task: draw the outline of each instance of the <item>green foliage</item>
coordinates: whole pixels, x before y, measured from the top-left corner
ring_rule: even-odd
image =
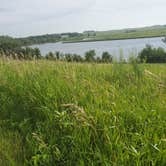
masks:
[[[113,60],[112,54],[111,56],[108,52],[103,52],[102,57],[102,62],[107,63],[111,63]]]
[[[166,63],[166,53],[164,49],[160,47],[158,48],[153,48],[149,45],[147,45],[146,48],[145,48],[140,52],[138,57],[140,60],[140,62],[155,63]]]
[[[24,153],[22,148],[23,144],[22,143],[21,138],[18,132],[16,130],[15,132],[9,131],[4,128],[1,128],[0,126],[0,165],[3,166],[22,166],[24,162],[24,158],[23,153]]]
[[[5,57],[13,59],[17,59],[24,60],[22,59],[28,60],[37,59],[41,59],[41,54],[39,49],[37,48],[31,49],[33,48],[27,47],[23,48],[20,42],[15,39],[5,36],[1,36],[3,37],[0,37],[0,57]]]
[[[15,39],[11,37],[7,36],[0,36],[0,48],[3,49],[11,49],[16,48],[21,46],[21,43]]]
[[[26,46],[29,45],[37,44],[48,43],[53,43],[61,41],[64,41],[69,38],[72,40],[72,39],[76,39],[81,37],[83,35],[79,33],[63,33],[61,34],[49,34],[37,36],[33,36],[22,38],[17,38],[16,40],[22,43],[22,45]],[[68,36],[64,38],[63,36]]]
[[[166,166],[166,139],[166,100],[166,80],[165,75],[166,69],[165,65],[155,65],[131,63],[131,65],[127,64],[87,64],[44,61],[6,61],[4,60],[0,62],[0,147],[0,164],[17,166],[22,165],[42,166],[59,165],[65,165],[69,166],[78,165],[125,165],[123,166],[132,165],[155,165]]]
[[[56,58],[52,52],[49,52],[46,56],[45,58],[49,60],[53,60],[56,59]]]
[[[90,62],[91,62],[95,61],[95,57],[96,55],[95,50],[91,50],[85,53],[85,61]]]
[[[139,28],[134,28],[118,30],[102,31],[97,31],[96,30],[95,35],[89,35],[88,37],[86,32],[83,36],[82,38],[82,36],[76,39],[68,39],[68,42],[80,42],[97,41],[113,40],[128,39],[142,38],[155,37],[161,37],[166,36],[166,26],[164,25],[159,25],[155,26]]]
[[[36,44],[49,43],[53,43],[62,41],[63,42],[82,42],[93,41],[108,40],[127,39],[153,37],[161,37],[165,36],[166,32],[166,26],[164,25],[160,26],[156,26],[139,28],[124,29],[120,30],[100,31],[86,31],[82,33],[72,32],[74,33],[69,33],[53,34],[49,34],[36,36],[32,36],[20,38],[13,38],[6,36],[0,36],[0,42],[1,44],[1,39],[10,39],[14,40],[22,46],[27,46]]]

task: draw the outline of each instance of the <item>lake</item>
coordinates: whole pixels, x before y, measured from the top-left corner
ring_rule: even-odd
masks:
[[[97,56],[101,56],[102,52],[107,51],[117,58],[121,55],[126,59],[130,56],[132,55],[137,56],[141,49],[142,50],[148,43],[148,45],[152,45],[154,47],[164,47],[162,48],[166,49],[166,43],[165,45],[162,41],[163,37],[157,37],[153,38],[149,38],[133,39],[120,40],[104,41],[89,42],[71,43],[64,43],[60,42],[56,43],[51,43],[36,45],[31,46],[32,48],[36,47],[39,48],[42,54],[42,55],[46,55],[47,53],[51,51],[52,52],[59,51],[63,53],[74,53],[78,54],[82,56],[86,53],[84,52],[94,49],[96,52]]]

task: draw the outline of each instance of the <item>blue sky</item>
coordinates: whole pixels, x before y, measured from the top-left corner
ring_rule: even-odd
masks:
[[[101,0],[0,0],[0,35],[7,35],[21,37],[19,36],[24,36],[46,34],[50,33],[73,32],[81,32],[85,30],[106,30],[126,28],[133,27],[139,27],[160,24],[166,24],[166,13],[165,9],[166,5],[166,0]]]

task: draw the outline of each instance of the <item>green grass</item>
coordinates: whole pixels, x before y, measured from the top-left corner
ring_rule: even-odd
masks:
[[[146,64],[139,65],[135,64],[82,64],[42,61],[8,61],[0,61],[0,161],[0,165],[11,165],[15,166],[22,165],[47,166],[53,165],[82,166],[122,166],[120,165],[129,166],[165,166],[166,164],[166,64],[156,64],[152,65]]]
[[[158,37],[162,37],[166,36],[166,26],[153,26],[151,27],[140,28],[126,29],[119,30],[101,31],[96,31],[96,36],[85,36],[85,35],[79,38],[75,38],[69,39],[66,41],[63,42],[81,42],[98,41],[115,40],[129,39],[144,38]],[[85,38],[87,40],[82,40]]]
[[[101,38],[112,39],[118,39],[139,38],[152,37],[156,37],[165,36],[166,34],[166,27],[164,28],[159,28],[161,29],[156,28],[152,29],[137,29],[134,31],[129,31],[127,32],[123,30],[121,31],[112,31],[98,32],[96,38],[103,39]]]

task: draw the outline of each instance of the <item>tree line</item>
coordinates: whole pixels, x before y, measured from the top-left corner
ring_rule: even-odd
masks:
[[[138,60],[138,62],[143,63],[143,62],[146,63],[166,63],[166,51],[162,48],[161,47],[155,48],[151,47],[153,46],[147,45],[139,54],[137,58]]]
[[[50,52],[45,56],[46,59],[51,60],[58,60],[70,62],[89,62],[106,63],[112,63],[113,59],[113,57],[110,53],[106,52],[103,52],[101,57],[97,56],[96,57],[96,53],[95,50],[90,50],[86,52],[84,56],[81,56],[77,54],[68,54],[70,53],[65,54],[58,52],[58,51],[54,53]]]
[[[83,35],[82,33],[72,32],[74,33],[69,33],[53,34],[48,34],[36,36],[32,36],[19,38],[13,38],[9,36],[0,36],[0,43],[3,42],[12,40],[13,42],[22,46],[26,46],[30,45],[46,43],[53,43],[61,41],[64,41],[70,39],[76,39],[84,36]]]
[[[34,59],[38,59],[42,58],[40,50],[37,48],[36,48],[22,47],[22,46],[21,42],[19,42],[16,40],[12,38],[8,37],[0,37],[0,56],[2,57],[15,59],[19,59],[22,60],[20,59],[30,60],[36,58]]]

